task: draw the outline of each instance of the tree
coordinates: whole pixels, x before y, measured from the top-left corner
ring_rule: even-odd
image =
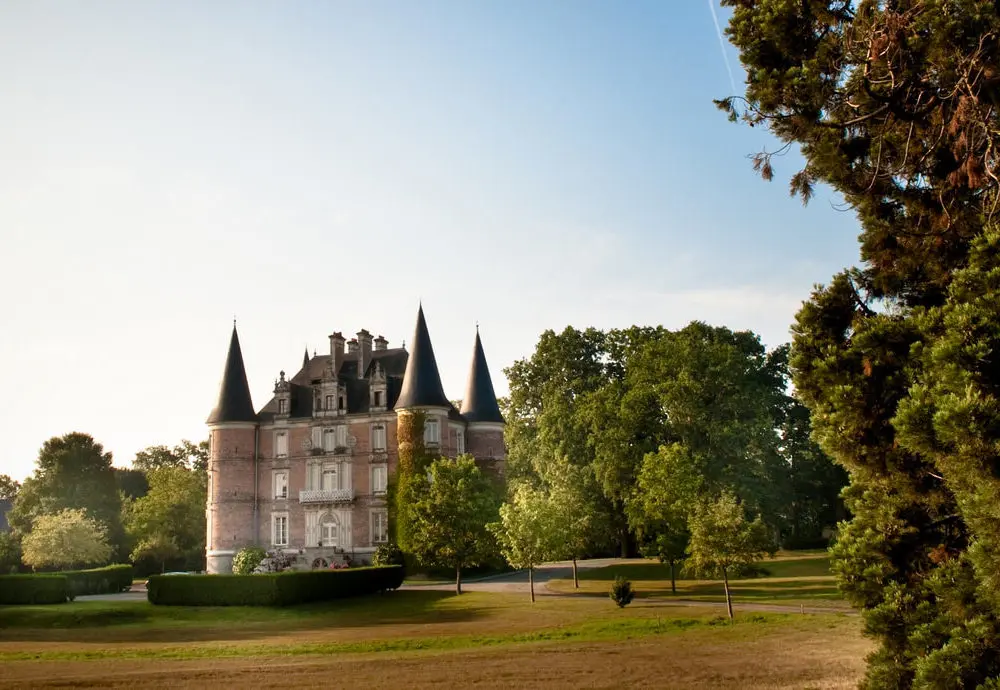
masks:
[[[149,485],[145,473],[141,470],[113,467],[117,487],[123,499],[133,500],[143,496],[149,491]]]
[[[660,447],[657,453],[649,454],[645,457],[637,479],[636,489],[627,505],[630,524],[637,534],[643,553],[648,556],[654,556],[670,567],[672,593],[676,593],[676,567],[686,558],[689,539],[688,521],[692,510],[698,503],[704,487],[704,478],[698,471],[686,448],[679,443]]]
[[[551,558],[568,558],[572,560],[574,587],[579,588],[577,560],[609,544],[613,535],[613,521],[591,466],[574,465],[565,458],[561,458],[548,465],[544,476],[549,492],[548,498],[555,513],[555,521],[552,527],[556,540],[555,550]]]
[[[40,450],[34,474],[25,481],[8,516],[12,528],[19,536],[27,535],[33,528],[34,523],[41,515],[53,515],[65,509],[82,509],[106,528],[106,536],[116,553],[124,551],[125,537],[121,522],[121,501],[115,479],[111,454],[104,452],[103,447],[87,434],[73,432],[60,437],[54,437],[45,442]]]
[[[180,467],[190,469],[202,473],[207,472],[208,450],[208,441],[204,440],[197,445],[185,439],[172,448],[164,445],[151,446],[137,452],[132,462],[133,468],[142,471],[148,471],[165,467]]]
[[[4,474],[0,474],[0,501],[12,501],[15,499],[20,488],[20,483],[13,479],[8,475]]]
[[[65,509],[57,513],[42,515],[36,518],[29,534],[25,535],[22,541],[22,561],[33,568],[53,567],[63,569],[107,564],[112,554],[112,547],[108,544],[105,526],[81,509]]]
[[[10,532],[0,532],[0,574],[15,573],[18,569],[22,562],[21,555],[21,546],[20,541],[17,536]]]
[[[131,555],[133,560],[143,557],[151,557],[165,567],[165,562],[171,558],[182,556],[190,560],[199,559],[204,553],[206,529],[205,498],[207,491],[205,477],[199,473],[183,466],[164,465],[147,472],[149,490],[146,495],[133,501],[126,512],[125,520],[128,533],[135,545]]]
[[[995,153],[1000,145],[998,81],[1000,9],[988,0],[929,0],[924,2],[723,0],[734,9],[727,34],[740,51],[748,75],[746,96],[719,102],[732,118],[767,127],[785,143],[781,149],[756,154],[754,164],[766,179],[772,178],[774,156],[798,144],[806,162],[791,179],[791,189],[807,200],[821,182],[832,186],[855,212],[860,223],[860,267],[839,274],[816,290],[797,316],[791,363],[797,392],[812,412],[813,434],[826,452],[851,473],[845,499],[853,517],[839,535],[833,558],[842,590],[863,613],[867,630],[881,645],[868,659],[867,687],[995,687],[1000,677],[1000,611],[994,594],[1000,539],[990,504],[1000,429],[990,422],[999,376],[992,344],[996,219],[1000,186]]]
[[[530,598],[535,603],[533,571],[535,566],[554,557],[564,545],[560,537],[561,528],[559,511],[556,505],[545,492],[522,483],[516,489],[511,500],[499,508],[500,521],[488,524],[488,528],[496,537],[503,555],[510,565],[516,568],[528,570]]]
[[[729,619],[733,619],[732,597],[729,587],[729,574],[735,567],[752,564],[767,555],[774,555],[775,548],[767,533],[767,529],[758,515],[752,522],[746,519],[743,507],[731,492],[723,492],[717,499],[704,501],[694,510],[689,523],[690,533],[689,552],[692,565],[702,572],[720,572],[723,578]]]
[[[495,553],[496,544],[485,525],[496,520],[498,513],[498,496],[492,484],[481,472],[470,456],[462,456],[454,460],[442,458],[431,463],[427,475],[413,475],[413,500],[408,509],[412,519],[413,530],[409,537],[411,551],[420,562],[426,565],[454,568],[456,575],[456,593],[461,594],[461,568],[482,564]]]

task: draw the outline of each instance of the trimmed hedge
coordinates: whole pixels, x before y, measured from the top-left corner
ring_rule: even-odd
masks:
[[[0,604],[4,605],[17,604],[50,604],[65,603],[70,596],[69,582],[68,578],[60,574],[19,574],[0,576]]]
[[[69,581],[70,593],[72,597],[83,595],[117,593],[129,590],[133,581],[133,565],[122,564],[84,570],[62,572],[58,574],[66,577]]]
[[[147,584],[148,600],[155,605],[219,606],[281,606],[351,597],[397,589],[403,582],[403,569],[399,566],[372,567],[247,575],[169,575],[151,576]]]

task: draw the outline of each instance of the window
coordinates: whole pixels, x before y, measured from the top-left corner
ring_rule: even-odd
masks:
[[[288,546],[288,516],[283,514],[281,515],[274,515],[272,518],[272,544],[276,546]]]
[[[372,466],[372,491],[376,494],[385,493],[387,485],[387,469],[385,465]]]
[[[430,419],[425,422],[424,437],[425,444],[440,444],[440,432],[439,421],[435,419]]]
[[[330,410],[335,409],[334,404],[335,396],[331,395],[326,395],[326,402],[325,409]]]
[[[382,391],[374,391],[374,407],[382,407]]]
[[[338,400],[338,409],[342,410],[346,410],[346,407],[345,400],[344,396],[340,396]]]
[[[336,428],[336,443],[337,447],[347,447],[347,426],[342,425],[337,427]]]
[[[288,414],[288,399],[280,399],[278,402],[278,414]]]
[[[273,477],[274,499],[288,499],[288,473],[283,471],[273,473]]]
[[[455,433],[456,438],[455,439],[456,454],[461,455],[465,453],[465,435],[464,430],[458,429]]]
[[[332,452],[336,446],[336,434],[334,428],[326,428],[323,433],[323,449],[328,452]]]
[[[335,547],[339,546],[339,524],[331,517],[326,517],[322,524],[321,538],[323,546]]]
[[[372,512],[372,542],[377,543],[386,542],[388,534],[387,512]]]
[[[372,429],[372,448],[376,451],[384,451],[386,448],[386,430],[384,425],[374,425]]]
[[[288,437],[286,432],[277,432],[275,435],[275,457],[282,458],[288,456]]]
[[[336,466],[328,466],[323,468],[322,481],[322,490],[327,491],[331,491],[339,488],[338,481],[338,472]]]

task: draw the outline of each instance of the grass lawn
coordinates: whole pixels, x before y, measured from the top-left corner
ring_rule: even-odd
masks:
[[[843,600],[829,567],[829,558],[825,551],[806,551],[802,552],[779,552],[775,558],[763,561],[757,564],[768,572],[764,577],[730,580],[730,587],[735,607],[741,602],[811,606],[849,609],[848,603]],[[654,560],[643,560],[580,572],[580,592],[605,595],[616,576],[621,575],[631,580],[639,598],[671,598],[716,602],[725,600],[722,580],[698,580],[681,568],[678,573],[677,594],[671,593],[670,568]],[[574,592],[572,580],[562,579],[549,583],[549,588],[562,592]]]
[[[282,609],[154,607],[144,602],[80,602],[52,607],[0,607],[0,687],[145,686],[202,687],[243,682],[257,688],[293,684],[374,687],[403,682],[409,687],[623,687],[848,688],[857,683],[869,645],[861,636],[858,618],[836,615],[744,614],[732,626],[719,618],[717,609],[669,609],[640,600],[622,611],[602,597],[548,597],[533,605],[522,595],[473,592],[458,596],[445,592],[399,591],[390,595]]]

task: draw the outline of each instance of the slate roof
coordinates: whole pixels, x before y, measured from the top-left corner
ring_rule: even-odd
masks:
[[[451,407],[451,403],[444,393],[429,334],[421,305],[418,310],[417,321],[411,345],[412,349],[407,362],[403,382],[403,387],[395,404],[395,409],[401,409],[425,406]]]
[[[400,392],[408,358],[408,352],[401,347],[371,352],[371,360],[366,367],[365,378],[357,378],[357,354],[345,354],[338,372],[338,379],[345,385],[348,413],[364,413],[370,410],[370,377],[373,373],[377,361],[386,377],[386,387],[387,409],[392,409]],[[289,381],[291,394],[290,419],[312,417],[314,396],[312,385],[318,384],[330,363],[331,354],[312,356]],[[277,411],[277,400],[273,397],[261,410],[258,416],[262,424],[272,421]]]
[[[217,405],[208,418],[206,423],[211,424],[231,422],[250,422],[257,421],[257,416],[254,411],[236,327],[234,322],[232,334]]]
[[[460,412],[463,417],[470,422],[496,422],[503,423],[504,420],[499,408],[479,333],[477,328],[472,361],[467,389]]]

